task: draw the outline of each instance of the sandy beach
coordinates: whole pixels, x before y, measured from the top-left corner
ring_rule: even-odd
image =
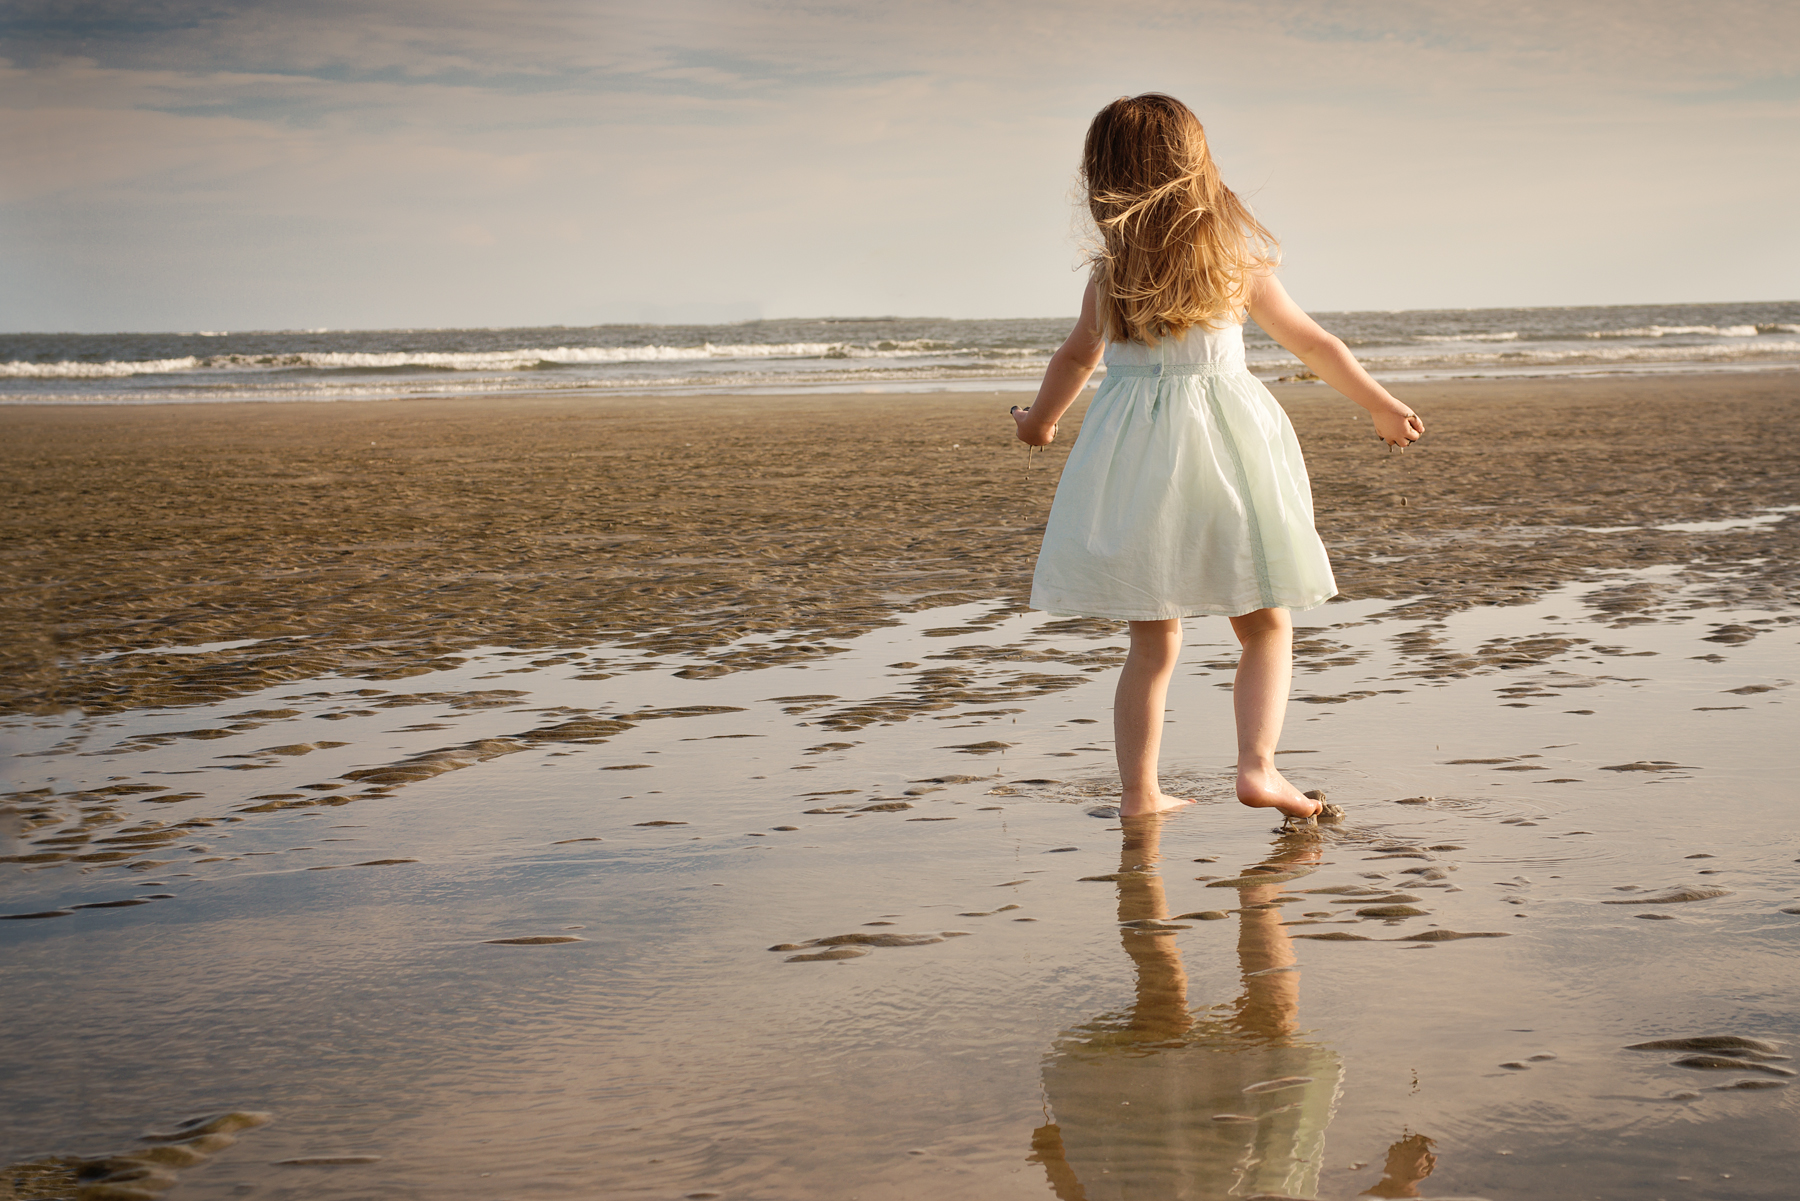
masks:
[[[282,679],[353,665],[400,672],[426,669],[475,646],[576,648],[599,642],[705,654],[753,631],[788,630],[830,636],[876,628],[893,614],[978,599],[1023,598],[1062,458],[1079,428],[1073,420],[1031,471],[1004,415],[1016,393],[936,395],[640,397],[157,406],[0,407],[9,600],[0,629],[9,710],[78,705],[88,712],[233,695]],[[1429,440],[1406,455],[1382,453],[1361,412],[1320,386],[1278,387],[1305,446],[1319,518],[1344,598],[1417,597],[1420,613],[1526,600],[1595,569],[1760,556],[1756,570],[1717,587],[1719,599],[1770,601],[1793,594],[1796,524],[1687,532],[1658,526],[1744,517],[1800,502],[1800,373],[1556,381],[1461,381],[1417,390],[1431,423]],[[79,660],[124,650],[267,639],[255,654],[155,665]]]
[[[1111,811],[1110,704],[1124,637],[1115,623],[1049,619],[1024,607],[1033,556],[1075,422],[1033,461],[1011,437],[1010,393],[462,399],[323,404],[0,407],[9,597],[1,616],[9,786],[0,819],[3,1197],[142,1197],[1072,1197],[1383,1196],[1776,1198],[1788,1195],[1800,900],[1785,700],[1800,677],[1800,372],[1447,382],[1402,391],[1429,423],[1423,445],[1385,453],[1357,409],[1316,385],[1276,388],[1300,435],[1342,597],[1297,618],[1297,674],[1283,769],[1347,809],[1345,824],[1283,833],[1229,795],[1231,639],[1223,621],[1192,621],[1169,709],[1168,780],[1200,803],[1163,821],[1120,823]]]

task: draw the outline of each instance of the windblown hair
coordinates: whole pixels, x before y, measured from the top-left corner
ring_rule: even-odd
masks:
[[[1083,190],[1098,236],[1088,255],[1096,290],[1100,332],[1108,341],[1129,340],[1150,344],[1241,311],[1247,278],[1278,261],[1277,240],[1220,179],[1200,122],[1182,102],[1161,93],[1116,99],[1095,117],[1086,135],[1081,172]]]

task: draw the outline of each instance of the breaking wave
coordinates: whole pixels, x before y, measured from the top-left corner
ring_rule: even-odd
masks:
[[[1613,338],[1658,338],[1675,335],[1702,335],[1718,337],[1753,337],[1765,331],[1757,325],[1745,324],[1726,326],[1698,325],[1662,326],[1658,325],[1617,330],[1588,332],[1583,336],[1596,339]],[[1776,325],[1772,330],[1782,328]]]
[[[331,400],[550,392],[750,391],[1029,388],[1070,328],[1069,318],[971,319],[881,317],[776,319],[731,324],[372,330],[318,329],[96,334],[0,334],[0,403],[141,403],[246,400]],[[1579,374],[1600,371],[1723,371],[1800,368],[1800,301],[1754,303],[1325,313],[1319,319],[1376,372],[1392,380],[1475,373]],[[1300,364],[1253,325],[1244,332],[1250,369],[1268,380],[1293,374]]]
[[[299,352],[261,355],[227,354],[150,360],[87,362],[77,361],[0,363],[0,378],[107,378],[180,372],[451,370],[455,371],[513,371],[572,366],[644,363],[797,359],[897,359],[957,352],[996,358],[1028,357],[1047,353],[1035,348],[997,347],[959,348],[953,343],[919,339],[861,344],[834,342],[803,342],[764,344],[703,344],[696,346],[559,347],[447,352],[385,351]]]

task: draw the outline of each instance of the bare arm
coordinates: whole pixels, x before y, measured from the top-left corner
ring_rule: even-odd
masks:
[[[1095,290],[1091,281],[1083,294],[1081,312],[1074,329],[1052,357],[1036,398],[1029,409],[1013,408],[1018,438],[1029,445],[1044,446],[1053,442],[1057,423],[1075,401],[1100,362],[1104,349],[1104,342],[1097,329]]]
[[[1264,274],[1254,278],[1245,292],[1250,315],[1271,338],[1295,355],[1322,380],[1371,414],[1378,436],[1390,446],[1404,447],[1424,435],[1424,423],[1409,407],[1392,396],[1367,373],[1341,340],[1325,331],[1296,304],[1272,275]]]

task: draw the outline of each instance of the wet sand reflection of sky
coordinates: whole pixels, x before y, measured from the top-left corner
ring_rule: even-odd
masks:
[[[499,1196],[607,1173],[619,1195],[837,1196],[850,1169],[865,1196],[1042,1196],[1062,1171],[1094,1197],[1099,1176],[1335,1196],[1388,1187],[1434,1162],[1433,1190],[1494,1197],[1572,1190],[1627,1201],[1694,1176],[1720,1197],[1780,1197],[1795,1097],[1780,1060],[1623,1049],[1650,1039],[1733,1033],[1791,1047],[1800,1029],[1779,972],[1800,933],[1800,884],[1784,834],[1785,700],[1800,669],[1785,613],[1684,609],[1680,587],[1643,572],[1567,589],[1533,605],[1413,621],[1381,601],[1329,606],[1306,620],[1284,768],[1345,806],[1350,820],[1316,842],[1270,841],[1268,821],[1229,801],[1225,632],[1195,622],[1170,707],[1172,780],[1201,803],[1160,824],[1154,846],[1085,812],[1108,797],[1110,637],[979,604],[921,614],[790,665],[688,678],[680,656],[492,652],[410,679],[304,679],[229,704],[14,724],[12,852],[48,859],[0,865],[0,911],[60,916],[4,922],[6,1043],[4,1155],[123,1150],[146,1128],[221,1109],[275,1115],[181,1180],[184,1196]],[[1650,622],[1615,620],[1607,598],[1640,587],[1668,589]],[[1214,886],[1251,866],[1294,863],[1312,874],[1243,888]],[[826,961],[785,961],[832,945],[864,953]],[[929,936],[916,942],[830,942],[851,934]],[[1243,1088],[1289,1076],[1309,1083],[1246,1095]],[[1174,918],[1231,909],[1229,921]]]

